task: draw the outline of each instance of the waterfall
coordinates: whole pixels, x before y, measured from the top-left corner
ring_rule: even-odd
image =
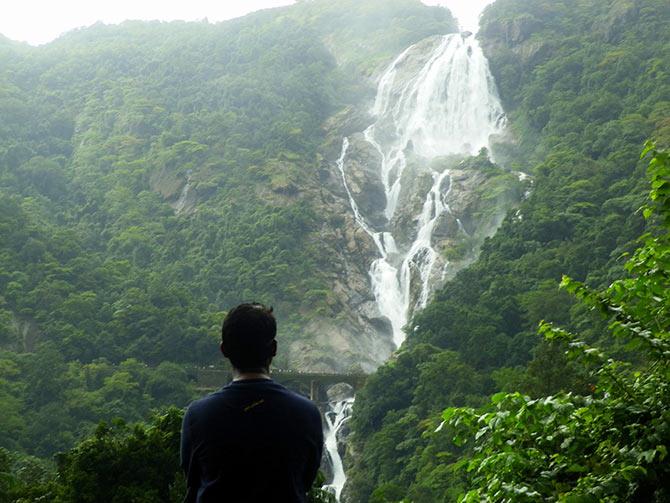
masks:
[[[399,347],[405,339],[403,328],[413,311],[426,306],[436,280],[445,276],[448,265],[433,246],[433,230],[441,215],[451,212],[448,201],[452,183],[450,170],[431,171],[432,185],[423,198],[424,202],[409,245],[400,250],[391,229],[403,189],[402,180],[413,173],[405,174],[410,156],[427,161],[434,158],[451,154],[475,155],[484,147],[489,148],[491,136],[504,132],[506,119],[488,63],[476,38],[464,34],[452,34],[442,37],[420,67],[413,66],[424,45],[420,43],[409,47],[392,62],[380,78],[372,113],[376,120],[364,132],[364,138],[378,153],[380,158],[379,175],[386,197],[384,212],[387,222],[385,228],[375,230],[360,212],[347,184],[346,173],[346,156],[350,146],[349,138],[344,138],[340,157],[337,162],[356,222],[373,240],[380,256],[370,265],[371,287],[380,313],[391,322],[394,344]],[[442,274],[433,269],[442,261]],[[461,222],[457,220],[460,231],[465,232]]]
[[[175,213],[178,215],[185,210],[188,202],[188,197],[191,186],[191,170],[188,170],[187,175],[186,183],[183,187],[179,197],[174,205]]]
[[[339,503],[340,496],[346,480],[343,464],[338,448],[338,434],[343,426],[349,418],[354,399],[352,396],[343,400],[329,402],[329,410],[325,413],[326,425],[324,439],[325,448],[333,470],[333,481],[329,484],[322,487],[336,495],[336,499]]]
[[[454,183],[450,169],[427,169],[432,179],[429,191],[418,195],[423,203],[414,220],[417,224],[403,244],[393,233],[401,196],[409,189],[402,184],[416,175],[407,169],[415,165],[431,166],[430,159],[451,154],[473,155],[490,146],[491,137],[502,133],[506,125],[506,119],[488,63],[476,39],[468,35],[452,34],[439,39],[428,55],[424,54],[426,45],[424,41],[409,47],[392,62],[380,78],[372,113],[376,120],[363,132],[362,138],[379,154],[378,174],[387,199],[383,211],[387,223],[376,229],[360,210],[347,181],[347,157],[352,147],[349,137],[345,137],[336,163],[356,223],[374,241],[378,254],[369,269],[372,291],[380,314],[390,321],[394,343],[398,348],[406,338],[403,329],[413,311],[426,306],[436,282],[445,279],[449,264],[434,247],[433,232],[441,216],[451,213],[449,202]],[[334,493],[338,501],[346,479],[338,447],[337,435],[348,419],[354,398],[329,402],[326,418],[325,447],[333,469],[333,482],[323,487]],[[461,221],[453,215],[458,232],[468,235]]]
[[[175,213],[178,214],[182,212],[186,206],[187,199],[190,188],[190,182],[187,182],[184,186],[176,203],[175,204]]]

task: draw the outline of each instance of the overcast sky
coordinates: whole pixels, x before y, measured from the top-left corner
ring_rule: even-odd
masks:
[[[211,22],[234,18],[256,10],[290,4],[293,0],[2,0],[3,5],[0,17],[0,33],[11,39],[37,45],[45,43],[72,29],[93,24],[98,21],[109,23],[118,23],[128,19],[156,20],[198,20],[206,18]],[[447,5],[459,19],[464,30],[476,31],[478,13],[493,0],[424,0],[424,3],[434,5],[438,4]]]

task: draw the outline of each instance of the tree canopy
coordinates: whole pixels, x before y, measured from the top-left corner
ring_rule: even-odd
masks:
[[[379,369],[359,394],[352,418],[356,456],[351,467],[349,491],[353,500],[398,501],[454,501],[472,485],[467,472],[454,472],[452,465],[464,452],[452,445],[444,426],[442,435],[433,435],[444,407],[479,407],[495,392],[519,392],[518,399],[510,398],[505,408],[526,399],[544,408],[542,398],[561,392],[584,396],[593,384],[587,367],[565,356],[560,346],[537,335],[537,326],[542,320],[578,334],[587,343],[619,358],[629,351],[621,339],[611,337],[605,321],[559,286],[563,274],[598,292],[626,275],[621,257],[634,251],[639,236],[660,226],[662,222],[645,220],[640,209],[648,192],[644,162],[638,155],[646,138],[654,138],[661,149],[670,146],[668,119],[670,115],[670,38],[664,26],[670,19],[668,2],[652,0],[603,2],[498,0],[484,11],[479,38],[491,64],[510,123],[513,142],[494,146],[496,160],[531,175],[534,187],[515,213],[509,214],[497,234],[484,243],[479,259],[436,293],[432,302],[407,325],[408,339],[397,357]],[[437,371],[428,385],[422,384],[424,369],[440,360],[460,362],[461,369]],[[639,357],[630,363],[637,370],[644,369]],[[531,429],[536,412],[528,412]]]

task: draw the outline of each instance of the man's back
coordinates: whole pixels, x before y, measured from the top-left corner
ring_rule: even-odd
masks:
[[[189,490],[187,501],[207,502],[305,502],[305,494],[314,479],[321,460],[323,437],[320,413],[313,403],[269,379],[247,379],[232,382],[219,391],[193,403],[186,412],[182,433],[182,465],[186,473]]]

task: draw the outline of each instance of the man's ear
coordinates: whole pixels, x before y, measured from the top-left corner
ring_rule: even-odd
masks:
[[[271,343],[271,355],[272,357],[276,356],[277,352],[277,343],[276,339],[273,339]]]
[[[228,355],[225,347],[223,342],[221,342],[220,345],[220,350],[223,356],[227,358],[228,358]]]

